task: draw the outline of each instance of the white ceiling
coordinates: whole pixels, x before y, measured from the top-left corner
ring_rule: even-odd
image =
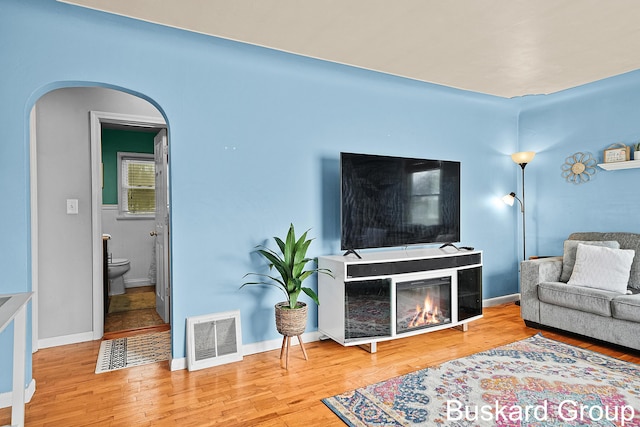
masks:
[[[178,28],[428,82],[508,98],[531,94],[548,94],[640,68],[640,2],[635,0],[236,0],[63,0],[65,2]]]

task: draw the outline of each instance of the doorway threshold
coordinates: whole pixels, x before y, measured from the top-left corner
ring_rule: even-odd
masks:
[[[131,329],[119,331],[109,332],[105,332],[102,339],[104,340],[108,340],[139,335],[157,332],[161,332],[170,330],[170,324],[163,324],[161,325],[157,325],[145,327]]]

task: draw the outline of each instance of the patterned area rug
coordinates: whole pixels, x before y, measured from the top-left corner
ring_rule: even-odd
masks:
[[[530,338],[358,389],[322,401],[349,426],[640,426],[640,366],[548,339],[539,334]]]
[[[146,334],[110,340],[106,340],[101,343],[95,374],[111,371],[168,360],[170,357],[170,331]]]

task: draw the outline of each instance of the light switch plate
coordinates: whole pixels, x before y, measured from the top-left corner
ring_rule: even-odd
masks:
[[[78,214],[78,199],[68,199],[66,200],[67,206],[67,214]]]

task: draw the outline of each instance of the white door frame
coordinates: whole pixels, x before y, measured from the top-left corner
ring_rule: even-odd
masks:
[[[92,194],[91,201],[92,243],[93,277],[92,275],[93,288],[93,340],[101,339],[104,332],[104,307],[102,229],[101,214],[102,198],[101,137],[102,123],[136,127],[159,128],[166,127],[166,122],[161,118],[96,111],[90,111],[91,173]]]
[[[39,336],[38,321],[38,314],[39,308],[38,304],[39,298],[39,272],[38,267],[39,259],[38,255],[39,241],[38,221],[37,172],[37,159],[36,110],[36,104],[34,104],[30,112],[30,138],[29,142],[30,148],[30,222],[31,244],[31,277],[32,286],[31,291],[33,291],[31,312],[32,328],[32,352],[36,352],[39,348],[38,340]]]

